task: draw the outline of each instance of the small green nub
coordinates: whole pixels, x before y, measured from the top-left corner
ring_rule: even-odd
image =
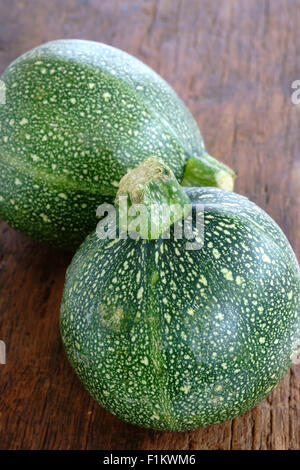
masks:
[[[120,182],[116,198],[116,204],[118,211],[118,221],[120,230],[131,233],[136,232],[139,237],[146,239],[158,239],[172,224],[181,219],[190,212],[191,207],[191,203],[189,198],[178,182],[172,170],[157,157],[149,157],[138,166],[123,177]]]
[[[233,191],[234,187],[234,183],[236,176],[234,172],[229,167],[218,161],[207,153],[203,153],[200,157],[196,156],[190,157],[186,164],[183,180],[181,181],[182,186],[196,187],[203,186],[218,187],[222,189]]]

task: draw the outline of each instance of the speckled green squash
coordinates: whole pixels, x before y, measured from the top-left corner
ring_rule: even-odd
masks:
[[[122,419],[140,426],[166,430],[186,430],[227,420],[252,408],[271,392],[287,371],[300,344],[300,284],[299,267],[294,254],[284,234],[268,215],[244,197],[216,188],[194,188],[186,190],[194,206],[201,203],[205,206],[204,225],[204,246],[201,250],[186,251],[186,240],[131,240],[99,240],[93,232],[81,246],[68,269],[61,310],[61,332],[67,354],[76,372],[94,398],[109,411]]]
[[[192,116],[170,86],[146,65],[124,52],[100,43],[77,40],[61,40],[45,44],[25,54],[9,66],[1,78],[6,85],[6,105],[0,105],[0,216],[16,229],[39,240],[62,247],[71,249],[77,246],[96,225],[96,210],[99,204],[113,200],[121,177],[151,154],[165,160],[180,181],[184,176],[184,185],[204,185],[232,188],[234,175],[232,171],[208,155],[205,150],[202,137]]]

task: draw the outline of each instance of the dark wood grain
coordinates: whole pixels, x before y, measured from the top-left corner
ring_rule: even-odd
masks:
[[[142,1],[106,0],[33,0],[7,0],[0,3],[0,74],[15,57],[41,43],[58,38],[83,38],[101,41],[121,48],[135,55],[151,66],[170,82],[192,111],[204,135],[209,152],[234,167],[238,174],[236,190],[247,196],[267,211],[285,231],[299,259],[300,255],[300,175],[299,140],[300,106],[291,104],[291,82],[300,78],[300,5],[298,0],[230,0],[222,1],[202,0],[146,0]],[[64,354],[59,333],[59,307],[65,272],[71,256],[31,241],[1,223],[0,264],[0,337],[7,345],[7,365],[0,365],[0,449],[300,449],[300,366],[294,366],[277,389],[259,406],[247,414],[230,422],[186,433],[166,433],[140,429],[120,421],[102,409],[91,399],[74,374]]]

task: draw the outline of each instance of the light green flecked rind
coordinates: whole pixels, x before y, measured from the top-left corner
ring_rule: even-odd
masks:
[[[191,114],[169,85],[146,65],[122,51],[100,43],[77,40],[59,40],[42,45],[22,56],[10,65],[1,78],[6,86],[6,104],[0,106],[0,216],[19,231],[51,244],[72,249],[77,246],[96,225],[96,208],[104,201],[113,201],[121,177],[151,154],[163,159],[173,171],[179,181],[183,176],[185,163],[191,155],[200,156],[205,152],[202,136]]]
[[[122,419],[140,426],[166,430],[186,430],[227,420],[252,408],[271,392],[286,372],[300,343],[300,279],[298,263],[288,241],[273,220],[254,204],[242,196],[213,188],[193,188],[186,191],[195,206],[204,203],[204,246],[201,250],[186,251],[186,240],[99,240],[93,232],[81,246],[68,269],[61,309],[61,334],[67,354],[76,372],[94,398],[109,411]]]

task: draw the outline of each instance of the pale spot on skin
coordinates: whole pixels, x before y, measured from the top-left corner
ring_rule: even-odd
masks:
[[[105,92],[104,94],[103,92],[103,97],[106,102],[110,100],[111,96],[111,94],[107,92]]]
[[[230,281],[234,280],[233,279],[233,276],[231,271],[226,268],[222,268],[221,271],[225,278],[226,279]]]
[[[145,358],[141,360],[141,364],[142,363],[147,366],[149,365],[149,361],[147,357],[145,357]]]
[[[108,243],[106,247],[107,249],[110,248],[116,244],[121,240],[117,238],[114,240],[113,240],[109,243]],[[84,208],[88,206],[86,204],[82,204],[83,209]]]
[[[213,250],[213,254],[216,259],[219,259],[220,257],[221,256],[219,251],[215,248]]]
[[[195,314],[195,310],[192,308],[188,308],[187,313],[192,316]]]
[[[218,313],[216,316],[216,319],[220,321],[222,321],[224,319],[224,315],[222,313]]]
[[[271,258],[270,260],[269,256],[264,253],[262,257],[263,261],[267,263],[271,263]]]
[[[139,287],[141,288],[139,289],[137,295],[137,299],[141,299],[143,295],[143,287]]]
[[[25,125],[28,123],[28,119],[24,118],[22,118],[20,122],[20,125],[24,126]]]
[[[208,284],[207,280],[204,275],[201,275],[199,279],[199,280],[203,285],[207,286]]]
[[[151,280],[151,284],[154,285],[157,281],[159,279],[159,275],[157,271],[155,271],[152,275]]]
[[[45,223],[50,223],[51,221],[48,216],[44,214],[40,214],[41,217]]]
[[[167,312],[164,316],[167,322],[170,323],[171,319],[171,317]]]
[[[175,247],[175,251],[174,249],[176,255],[179,256],[180,256],[180,252],[177,247]]]

